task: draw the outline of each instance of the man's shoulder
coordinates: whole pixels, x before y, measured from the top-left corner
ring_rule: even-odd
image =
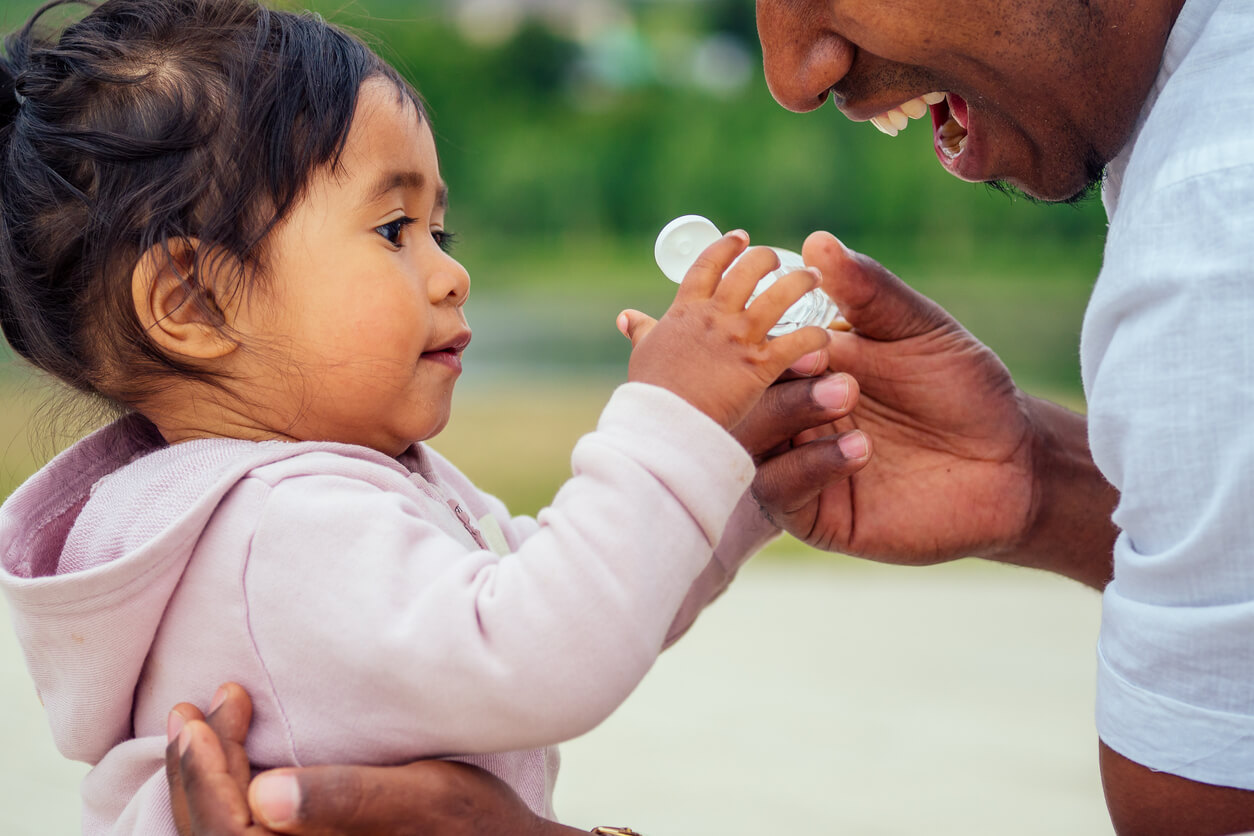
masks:
[[[1169,189],[1184,182],[1213,175],[1245,178],[1254,189],[1254,11],[1245,0],[1221,0],[1162,88],[1137,140],[1125,185],[1125,197],[1133,191],[1152,192]]]

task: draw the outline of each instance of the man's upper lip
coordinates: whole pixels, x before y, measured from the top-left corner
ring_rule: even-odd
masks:
[[[873,102],[869,101],[862,101],[855,104],[849,104],[847,100],[832,91],[832,97],[837,107],[849,120],[861,122],[880,115],[933,91],[925,90],[914,94],[902,97],[898,96]]]
[[[428,350],[426,353],[433,353],[447,351],[459,354],[471,343],[472,333],[468,330],[459,333],[447,341],[436,347]]]

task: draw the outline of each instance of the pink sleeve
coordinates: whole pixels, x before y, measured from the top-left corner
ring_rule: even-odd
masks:
[[[767,520],[760,507],[749,491],[745,491],[732,514],[712,558],[694,582],[667,633],[664,647],[669,647],[687,632],[703,609],[719,597],[732,581],[741,566],[781,533],[780,529]],[[428,449],[427,454],[440,474],[457,492],[478,517],[491,513],[498,521],[508,521],[503,527],[510,544],[518,544],[537,530],[538,522],[530,516],[510,516],[506,506],[498,499],[481,491],[450,462],[434,450]]]

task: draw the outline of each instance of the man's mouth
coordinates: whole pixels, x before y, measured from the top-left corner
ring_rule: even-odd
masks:
[[[952,165],[965,151],[968,140],[968,110],[966,100],[954,93],[930,92],[873,117],[869,120],[877,129],[890,136],[895,136],[913,120],[922,118],[930,113],[934,130],[933,141],[938,155],[947,166]]]

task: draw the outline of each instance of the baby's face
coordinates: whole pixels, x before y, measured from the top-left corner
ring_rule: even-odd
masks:
[[[316,173],[306,196],[267,241],[268,280],[234,320],[243,344],[258,348],[236,373],[244,375],[244,398],[264,414],[252,416],[270,427],[276,437],[300,440],[329,440],[368,446],[393,456],[440,431],[448,420],[453,389],[461,370],[461,354],[472,336],[462,311],[470,287],[467,271],[442,248],[447,196],[430,127],[389,81],[373,80],[364,83],[339,170]]]

